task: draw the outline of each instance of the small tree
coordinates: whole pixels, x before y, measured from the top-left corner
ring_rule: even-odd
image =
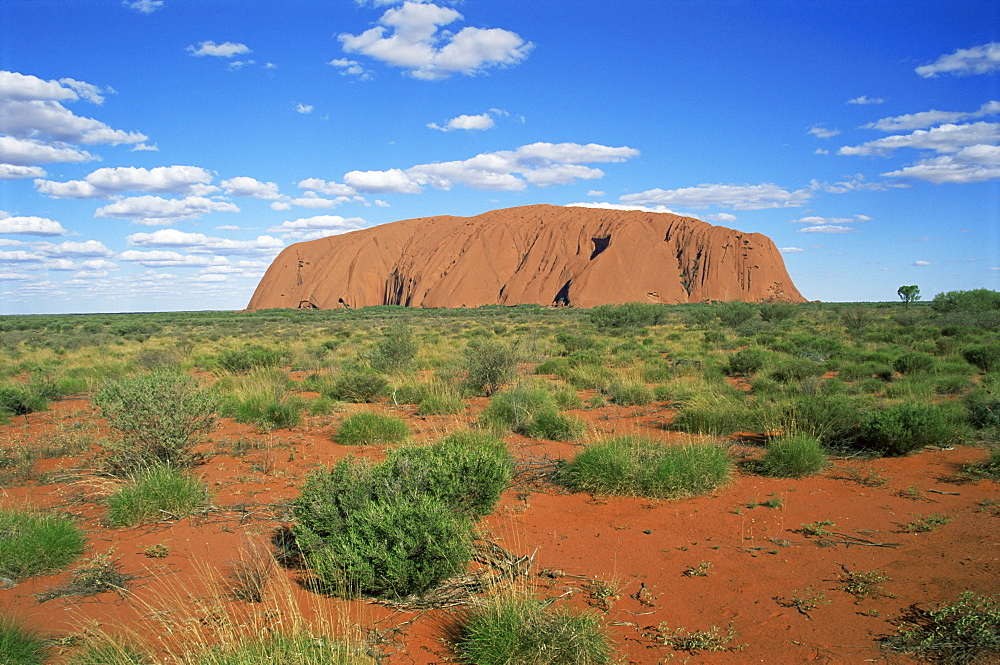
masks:
[[[898,288],[897,294],[907,307],[909,303],[922,299],[921,298],[918,285],[905,285]]]

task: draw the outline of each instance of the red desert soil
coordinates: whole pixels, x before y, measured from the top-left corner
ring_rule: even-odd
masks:
[[[275,258],[256,290],[247,308],[357,308],[373,305],[403,305],[415,307],[473,307],[495,304],[570,304],[581,307],[630,302],[677,303],[732,300],[805,302],[790,279],[776,245],[763,234],[745,233],[672,214],[536,205],[491,211],[474,217],[441,216],[406,220],[288,246]]]
[[[673,501],[572,494],[526,475],[505,493],[497,511],[481,523],[482,531],[513,554],[535,557],[527,584],[556,602],[600,612],[624,663],[819,663],[914,662],[880,652],[873,640],[896,630],[890,622],[913,603],[930,604],[953,600],[960,591],[997,594],[1000,569],[1000,512],[996,482],[963,482],[957,474],[964,463],[984,458],[982,448],[962,447],[891,459],[837,460],[821,475],[803,480],[766,479],[738,470],[730,484],[709,495]],[[0,614],[26,617],[31,625],[57,635],[123,628],[154,636],[164,635],[164,613],[203,624],[213,621],[213,601],[235,613],[262,614],[261,607],[225,597],[226,563],[238,560],[250,542],[264,542],[290,518],[284,502],[296,497],[307,474],[351,454],[379,457],[384,449],[355,450],[333,443],[331,437],[344,413],[268,434],[224,420],[202,449],[211,455],[197,470],[213,488],[213,508],[202,515],[124,529],[107,528],[102,500],[114,485],[90,472],[91,456],[38,461],[35,468],[46,480],[0,490],[0,506],[49,506],[78,516],[90,536],[87,556],[112,552],[124,572],[135,576],[126,593],[53,599],[39,604],[35,595],[67,580],[68,573],[31,579],[0,593]],[[290,595],[306,608],[329,617],[348,616],[380,640],[391,664],[405,665],[455,662],[442,638],[456,610],[400,611],[374,603],[325,599],[295,585],[296,572],[280,570]],[[70,398],[55,403],[52,409],[0,425],[0,448],[30,444],[78,422],[97,422],[86,399]],[[677,436],[656,427],[673,416],[663,404],[644,407],[605,407],[577,412],[597,434],[638,430],[667,439]],[[670,629],[706,630],[732,627],[742,651],[688,653],[667,648],[656,636]],[[355,405],[350,409],[387,408],[406,417],[417,440],[430,440],[471,422],[486,400],[477,400],[459,417],[418,417],[410,407]],[[573,457],[579,446],[511,437],[506,440],[526,469],[544,470],[551,460]],[[844,568],[853,571],[882,570],[893,579],[881,585],[890,596],[858,600],[837,587]],[[953,519],[929,532],[911,533],[903,529],[915,516],[945,515]],[[830,520],[826,537],[804,536],[801,524]],[[610,583],[616,591],[602,603],[593,592],[592,580]],[[758,456],[760,449],[734,443],[733,454],[737,459]],[[791,599],[814,599],[816,608],[798,611]],[[153,559],[144,553],[156,545],[165,545],[167,556]],[[691,573],[706,561],[707,576]],[[781,507],[757,505],[774,498]]]

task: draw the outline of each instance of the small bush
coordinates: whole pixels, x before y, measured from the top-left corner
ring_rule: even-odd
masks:
[[[357,370],[348,370],[338,376],[328,395],[339,400],[357,403],[368,403],[375,402],[380,397],[388,393],[390,385],[384,376],[373,371]]]
[[[522,384],[494,396],[480,415],[480,424],[496,432],[517,432],[524,431],[541,411],[554,408],[554,401],[552,395],[543,388]]]
[[[69,517],[17,510],[0,509],[0,576],[18,580],[43,573],[62,569],[78,557],[84,551],[85,541],[82,532]]]
[[[759,310],[761,319],[765,321],[774,323],[784,321],[790,319],[796,315],[796,305],[789,303],[769,303],[761,306]]]
[[[29,385],[13,383],[8,383],[0,386],[0,419],[4,416],[20,416],[46,409],[49,401],[45,396],[40,394]]]
[[[913,654],[922,659],[948,664],[970,665],[979,662],[986,663],[1000,655],[1000,602],[995,597],[978,595],[970,591],[960,593],[955,602],[942,604],[930,609],[922,609],[914,606],[898,621],[901,625],[898,634],[882,640],[883,645],[890,650],[903,653]]]
[[[107,463],[112,472],[123,475],[151,466],[165,464],[180,467],[192,466],[200,458],[191,450],[199,437],[210,430],[215,422],[216,399],[191,377],[179,374],[154,372],[147,374],[122,378],[106,385],[94,396],[93,401],[107,421],[116,438],[107,452]]]
[[[533,438],[557,441],[573,441],[582,438],[586,432],[586,424],[579,417],[560,413],[554,408],[543,410],[536,414],[532,421],[525,430],[526,434]]]
[[[291,356],[287,350],[272,348],[251,344],[238,349],[226,351],[220,354],[216,360],[217,366],[226,371],[236,373],[246,373],[256,369],[280,367],[290,362]]]
[[[729,356],[728,362],[726,368],[726,373],[732,375],[737,375],[750,376],[758,372],[765,367],[768,361],[768,353],[762,349],[755,347],[747,347]]]
[[[959,424],[948,419],[940,406],[919,402],[905,402],[895,406],[869,412],[861,424],[859,442],[860,446],[871,448],[885,455],[904,455],[921,449],[928,445],[946,446],[963,442],[964,432]]]
[[[758,316],[758,308],[751,303],[739,301],[728,301],[717,306],[717,313],[722,324],[734,328],[746,323],[750,321]]]
[[[612,662],[612,645],[595,614],[554,607],[547,603],[526,597],[515,596],[494,598],[474,607],[463,617],[454,637],[454,647],[460,662],[472,665],[599,665]]]
[[[665,445],[654,440],[639,436],[620,436],[589,446],[565,467],[562,474],[563,482],[576,491],[654,497],[674,498],[707,492],[729,481],[730,461],[725,449],[713,444]]]
[[[781,436],[769,442],[767,451],[760,463],[760,470],[765,475],[775,477],[782,477],[799,478],[817,473],[826,465],[826,456],[818,439],[807,435],[800,434]]]
[[[502,492],[510,482],[514,466],[513,459],[502,440],[489,434],[467,430],[453,433],[435,444],[424,446],[410,446],[394,449],[377,471],[383,479],[381,483],[391,491],[402,496],[415,493],[424,494],[443,502],[453,510],[478,518],[492,512]]]
[[[516,345],[500,340],[486,340],[470,343],[464,353],[464,363],[467,374],[466,379],[466,387],[474,393],[489,396],[516,378],[519,353]]]
[[[770,377],[779,382],[784,383],[789,383],[801,381],[806,378],[822,376],[825,372],[823,365],[815,361],[803,358],[795,358],[784,361],[780,364],[770,373]]]
[[[654,390],[641,381],[620,380],[612,382],[608,392],[610,396],[615,403],[622,406],[632,406],[647,405],[651,403],[655,400]]]
[[[556,390],[552,393],[553,399],[557,407],[562,410],[581,409],[584,407],[583,401],[576,390],[568,386]]]
[[[47,660],[48,651],[46,638],[41,634],[6,616],[0,616],[0,662],[4,665],[40,665]]]
[[[589,315],[590,321],[600,330],[604,332],[615,331],[635,331],[662,323],[666,318],[667,308],[661,305],[633,302],[619,305],[600,305],[591,309]]]
[[[930,371],[933,367],[933,358],[923,353],[913,352],[908,352],[903,354],[894,361],[893,366],[896,371],[902,374],[907,374],[924,373]]]
[[[975,313],[993,310],[1000,310],[1000,293],[986,289],[976,289],[965,291],[955,291],[939,293],[933,299],[931,306],[934,310],[940,313],[967,312]]]
[[[368,355],[368,359],[372,368],[378,372],[390,372],[404,370],[410,367],[419,349],[419,343],[414,338],[409,326],[400,322],[395,322],[387,327],[376,341],[374,347]]]
[[[984,371],[995,371],[1000,370],[1000,344],[987,344],[968,348],[964,350],[962,355],[969,363],[978,367]]]
[[[341,424],[337,431],[335,440],[342,445],[384,445],[404,442],[410,435],[410,430],[403,419],[386,414],[370,411],[363,411],[347,417]]]
[[[135,477],[132,483],[118,490],[108,501],[108,521],[112,526],[126,527],[152,521],[158,521],[166,517],[177,519],[190,515],[206,506],[208,502],[208,490],[204,483],[173,468],[164,466],[147,469]]]

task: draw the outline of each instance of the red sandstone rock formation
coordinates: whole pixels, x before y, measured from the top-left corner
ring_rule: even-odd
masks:
[[[670,304],[715,300],[805,302],[788,275],[778,251],[768,236],[746,233],[671,214],[540,205],[492,211],[470,218],[443,216],[406,220],[288,246],[275,258],[257,288],[247,308],[339,308],[394,304],[418,307],[472,307],[491,304],[569,304],[582,307],[638,301]]]

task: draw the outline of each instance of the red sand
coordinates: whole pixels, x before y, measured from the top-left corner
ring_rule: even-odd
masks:
[[[737,471],[731,484],[709,495],[675,501],[590,496],[536,483],[517,485],[506,491],[497,512],[483,521],[480,528],[514,554],[535,556],[530,582],[544,598],[600,612],[625,663],[864,663],[886,658],[873,641],[896,630],[890,622],[912,603],[931,604],[952,600],[964,589],[992,595],[1000,591],[1000,509],[980,506],[984,499],[1000,499],[994,481],[962,482],[956,475],[963,464],[985,457],[981,448],[964,447],[951,450],[928,450],[910,457],[873,460],[837,460],[822,475],[802,480],[767,479]],[[39,461],[37,471],[54,472],[55,482],[0,490],[0,506],[51,506],[79,516],[89,534],[88,555],[112,551],[126,573],[137,575],[125,596],[112,593],[37,603],[34,595],[66,579],[67,574],[35,578],[0,593],[0,612],[28,618],[30,624],[61,636],[91,629],[96,621],[108,631],[120,626],[156,636],[164,631],[152,607],[164,605],[208,620],[205,608],[214,599],[234,611],[260,612],[259,607],[219,597],[227,562],[237,560],[249,539],[265,542],[290,517],[282,503],[297,496],[307,473],[351,454],[381,456],[381,449],[350,450],[330,440],[341,415],[314,420],[309,426],[267,434],[227,421],[214,430],[205,452],[243,440],[246,454],[213,456],[197,470],[214,489],[213,508],[208,514],[125,529],[111,529],[101,523],[107,510],[99,502],[113,487],[85,470],[88,457]],[[324,599],[290,584],[291,596],[329,617],[342,614],[380,633],[393,665],[454,662],[442,638],[452,612],[401,613],[373,603]],[[29,443],[53,431],[54,426],[93,418],[87,401],[74,398],[55,403],[51,411],[16,419],[0,427],[0,447]],[[673,415],[664,406],[610,407],[577,412],[598,433],[643,429],[656,436],[674,437],[654,427]],[[731,625],[742,651],[691,654],[675,651],[656,639],[658,628],[701,630]],[[882,587],[895,596],[859,601],[837,587],[842,565],[853,571],[882,570],[893,578]],[[478,400],[463,416],[419,417],[408,406],[391,409],[407,417],[418,441],[432,439],[467,423],[485,400]],[[511,437],[507,440],[519,460],[539,462],[572,457],[578,446]],[[953,519],[929,533],[908,533],[901,528],[915,517],[941,513]],[[603,607],[584,589],[593,578],[616,585],[619,593]],[[834,522],[826,539],[797,533],[802,523]],[[825,596],[807,615],[788,605],[792,597]],[[143,553],[160,543],[169,550],[165,558],[150,558]],[[711,563],[706,577],[684,575],[702,562]],[[735,445],[735,456],[756,456],[760,449]],[[892,546],[851,545],[852,537]],[[781,507],[748,506],[777,497]],[[889,663],[910,663],[908,657],[890,656]],[[414,618],[396,634],[390,629]]]

